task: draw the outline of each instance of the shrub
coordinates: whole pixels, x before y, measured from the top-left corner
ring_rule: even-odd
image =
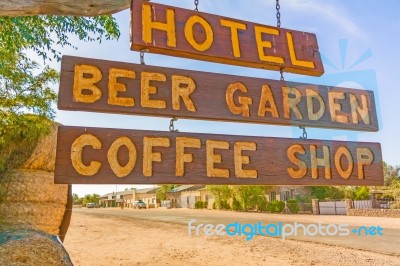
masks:
[[[281,213],[283,210],[285,206],[285,203],[282,201],[275,201],[277,200],[270,202],[267,206],[267,211],[268,211],[272,213]]]
[[[259,197],[257,204],[257,207],[258,211],[264,212],[267,211],[267,201],[265,197]]]
[[[220,209],[226,210],[230,210],[231,209],[227,201],[220,201]]]
[[[311,203],[312,201],[312,199],[311,195],[296,195],[295,198],[298,203]]]
[[[400,209],[400,201],[397,201],[397,202],[391,205],[390,208],[393,209]]]
[[[203,202],[201,201],[197,201],[195,204],[195,209],[203,209]]]
[[[296,199],[289,199],[287,202],[287,206],[289,209],[291,213],[298,213],[300,209],[300,207]]]
[[[235,198],[234,197],[232,204],[232,210],[236,211],[240,211],[243,210],[243,209],[239,201]]]

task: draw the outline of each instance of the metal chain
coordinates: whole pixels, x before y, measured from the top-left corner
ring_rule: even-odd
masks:
[[[281,19],[280,21],[281,16],[280,11],[280,7],[279,0],[276,0],[276,8],[277,14],[276,12],[277,23],[277,27],[280,28],[281,24]]]
[[[198,11],[199,0],[194,0],[195,8],[195,9],[193,10]]]
[[[303,130],[302,136],[298,137],[301,139],[307,139],[308,135],[307,137],[307,134],[305,126],[299,126],[299,128]]]
[[[279,0],[276,0],[276,9],[277,27],[280,28],[281,26],[281,22],[280,5]],[[280,67],[280,79],[281,81],[285,81],[283,74],[284,70],[283,66],[281,69]]]
[[[283,74],[284,72],[284,68],[282,68],[284,67],[280,68],[280,79],[281,81],[285,81]]]
[[[147,49],[142,49],[144,50],[140,50],[140,64],[145,65],[144,56],[145,53],[150,51]]]
[[[174,122],[178,120],[179,119],[175,117],[170,120],[169,131],[172,132],[179,132],[179,130],[175,129]]]

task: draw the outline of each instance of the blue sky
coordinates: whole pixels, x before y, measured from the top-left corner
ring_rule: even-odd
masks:
[[[394,109],[399,106],[400,92],[399,83],[400,71],[398,67],[400,60],[400,19],[398,13],[400,9],[400,1],[390,0],[383,1],[363,0],[283,0],[281,4],[281,19],[283,28],[316,33],[325,68],[325,74],[320,77],[309,77],[292,74],[285,74],[285,79],[316,84],[346,87],[371,90],[375,92],[380,131],[372,133],[363,133],[351,131],[320,129],[307,129],[309,139],[330,139],[381,142],[384,161],[396,165],[400,164],[400,142],[398,138],[400,134],[400,110]],[[118,41],[104,41],[100,44],[94,43],[86,43],[71,39],[78,49],[66,48],[61,49],[62,54],[101,59],[135,63],[139,63],[139,54],[130,50],[129,33],[130,11],[126,10],[114,15],[118,22],[122,34]],[[169,119],[121,115],[116,115],[63,111],[57,111],[56,120],[64,125],[98,127],[156,130],[168,131]],[[200,11],[268,25],[276,26],[275,0],[255,0],[251,1],[235,0],[200,0]],[[183,120],[179,120],[176,125],[181,132],[192,132],[297,138],[302,134],[299,128],[291,127]],[[146,64],[158,66],[274,79],[279,79],[279,72],[223,65],[159,55],[146,54],[145,58]],[[73,185],[73,192],[82,195],[92,193],[104,194],[115,190],[115,185]],[[154,2],[191,9],[195,8],[192,1],[172,0],[164,1],[159,0]],[[52,63],[56,69],[60,69],[60,63]],[[131,186],[120,185],[118,191]]]

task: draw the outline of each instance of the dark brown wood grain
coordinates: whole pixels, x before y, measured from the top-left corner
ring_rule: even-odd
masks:
[[[64,56],[62,60],[60,88],[59,93],[58,108],[62,110],[68,110],[98,112],[137,115],[197,119],[251,123],[315,127],[367,131],[378,131],[378,122],[373,91],[352,89],[265,79],[193,71],[117,62],[76,57]],[[80,65],[89,65],[101,70],[102,78],[96,85],[102,92],[101,98],[93,103],[77,102],[73,100],[74,68]],[[181,110],[174,110],[172,105],[171,78],[174,74],[190,78],[196,83],[196,89],[190,96],[196,108],[195,112],[188,110],[181,99]],[[134,106],[124,106],[109,104],[109,74],[111,68],[128,70],[135,72],[136,78],[118,78],[118,82],[126,86],[126,92],[118,92],[118,97],[122,97],[134,99]],[[165,108],[160,109],[141,106],[141,76],[143,72],[150,73],[159,73],[165,76],[166,81],[150,81],[151,85],[157,87],[157,93],[150,96],[155,100],[164,100],[166,104]],[[249,117],[233,113],[228,107],[226,99],[227,88],[232,84],[240,82],[247,87],[247,93],[238,91],[234,93],[233,100],[239,106],[239,97],[252,98],[252,103],[249,108]],[[302,98],[298,106],[303,118],[299,119],[294,113],[290,111],[290,117],[284,117],[284,111],[282,87],[295,88],[301,92]],[[308,115],[308,109],[306,96],[306,90],[312,90],[318,93],[325,103],[324,113],[318,120],[312,120]],[[357,100],[361,103],[361,96],[367,99],[368,112],[370,119],[369,124],[362,120],[360,115],[357,115],[358,119],[357,124],[353,121],[351,113],[350,95],[356,95]],[[267,85],[270,87],[276,104],[278,116],[274,117],[271,112],[267,112],[260,116],[259,111],[261,104],[262,87]],[[336,101],[342,110],[335,112],[349,119],[347,123],[332,120],[328,98],[328,94],[334,92],[343,92],[345,99]],[[319,109],[319,103],[315,101],[315,109]],[[265,106],[269,106],[268,102]]]
[[[97,128],[75,127],[60,126],[58,132],[55,178],[55,183],[80,184],[245,184],[286,185],[379,185],[383,185],[383,170],[381,150],[380,144],[321,140],[307,140],[263,137],[181,133]],[[137,153],[137,158],[135,166],[131,172],[123,178],[117,177],[111,169],[107,157],[108,150],[114,141],[122,136],[128,138],[134,143]],[[82,158],[82,164],[89,165],[93,160],[102,163],[97,173],[91,176],[82,176],[76,171],[71,162],[71,145],[76,139],[85,134],[89,134],[97,138],[101,143],[101,149],[95,150],[89,146],[83,147]],[[206,169],[206,140],[229,142],[229,150],[216,149],[215,153],[221,155],[222,162],[214,167],[229,170],[229,178],[215,177],[208,177]],[[153,162],[153,176],[143,176],[143,162],[144,152],[143,147],[144,137],[159,138],[168,138],[170,142],[170,147],[154,147],[153,152],[161,152],[161,162]],[[202,142],[200,148],[186,148],[184,152],[193,154],[193,162],[185,163],[185,176],[176,176],[175,172],[176,158],[176,137],[196,138]],[[242,168],[247,170],[256,169],[258,178],[238,178],[235,172],[234,158],[234,145],[238,142],[248,142],[255,143],[257,148],[255,151],[242,151],[243,156],[249,156],[249,164],[245,164]],[[310,162],[310,145],[315,145],[317,152],[317,157],[323,157],[323,146],[327,146],[330,152],[331,174],[330,180],[325,178],[325,167],[318,167],[318,173],[319,177],[315,179],[311,177]],[[296,156],[307,164],[307,172],[303,178],[293,178],[287,173],[290,167],[296,168],[296,165],[288,160],[287,149],[296,143],[305,148],[305,154]],[[352,155],[354,163],[353,170],[347,179],[342,178],[338,172],[335,163],[334,156],[340,147],[346,147]],[[358,149],[369,149],[373,155],[373,161],[368,165],[364,166],[364,178],[359,180],[356,153]],[[121,148],[118,154],[118,160],[122,166],[128,161],[128,153],[126,148]],[[346,169],[349,164],[342,160],[342,167]]]
[[[152,53],[156,53],[160,54],[234,65],[272,70],[279,70],[283,68],[285,72],[290,72],[300,74],[315,76],[321,76],[324,71],[315,34],[263,25],[205,13],[168,6],[146,1],[134,0],[131,7],[132,10],[131,27],[132,32],[131,37],[131,49],[136,51],[147,49]],[[185,29],[188,19],[194,16],[198,16],[205,20],[211,27],[213,35],[213,41],[211,47],[203,51],[196,50],[190,43],[185,34]],[[152,21],[166,23],[166,11],[171,9],[174,13],[174,19],[176,42],[175,46],[167,44],[167,35],[164,30],[156,29],[152,29],[153,38],[149,41],[144,41],[143,34],[143,23],[142,8],[146,6],[151,6],[152,14]],[[260,34],[256,34],[255,27],[259,26],[278,31],[279,35],[267,34],[261,34],[262,38],[258,41],[269,41],[272,45],[263,49],[263,54],[283,58],[284,62],[274,62],[260,58],[256,38]],[[221,19],[244,25],[242,30],[237,31],[238,38],[233,38],[238,41],[241,53],[235,55],[232,43],[231,27],[221,25]],[[205,27],[197,23],[193,28],[193,38],[199,43],[203,43],[207,38]],[[288,46],[289,42],[294,44],[294,51],[298,60],[307,61],[314,63],[313,67],[306,67],[295,63],[291,58]],[[292,34],[292,42],[288,40],[287,33]]]

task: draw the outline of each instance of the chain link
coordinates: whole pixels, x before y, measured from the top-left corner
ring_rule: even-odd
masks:
[[[305,126],[299,126],[299,128],[303,130],[302,134],[303,135],[298,138],[303,139],[305,139],[303,140],[307,139],[308,136],[306,130]]]
[[[281,24],[281,19],[280,21],[281,16],[280,11],[280,7],[279,0],[276,0],[276,8],[277,14],[276,12],[277,23],[277,27],[280,28]]]
[[[195,9],[193,10],[198,11],[199,0],[194,0],[195,8]]]
[[[144,56],[146,52],[150,52],[149,51],[148,49],[142,49],[144,50],[140,50],[140,64],[145,65]]]
[[[281,24],[281,18],[280,9],[280,5],[279,0],[276,0],[276,8],[277,14],[276,12],[277,23],[277,27],[280,28]],[[281,81],[285,81],[283,74],[284,72],[284,68],[282,68],[284,67],[280,68],[280,79]]]
[[[174,122],[178,120],[179,119],[175,117],[170,120],[169,131],[172,132],[179,132],[179,130],[175,129]]]
[[[281,81],[285,81],[283,74],[284,72],[284,68],[282,68],[284,67],[280,68],[280,79]]]

